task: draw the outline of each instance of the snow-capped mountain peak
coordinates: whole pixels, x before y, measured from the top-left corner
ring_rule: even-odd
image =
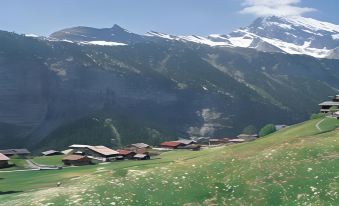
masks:
[[[339,33],[339,26],[331,23],[323,22],[309,18],[297,16],[288,17],[272,16],[267,17],[260,17],[247,27],[241,28],[229,34],[228,40],[235,46],[253,48],[263,51],[274,52],[283,52],[291,54],[308,55],[319,58],[329,58],[336,50],[339,46],[339,38],[337,38]]]
[[[290,16],[288,17],[278,16],[259,17],[248,26],[240,28],[228,34],[212,34],[206,37],[194,35],[182,36],[169,34],[153,31],[148,32],[144,35],[135,34],[117,25],[110,28],[99,29],[87,27],[77,27],[66,29],[56,32],[51,35],[52,39],[67,40],[75,42],[93,42],[99,45],[124,45],[145,42],[177,41],[185,43],[190,43],[204,45],[214,47],[239,47],[250,48],[265,52],[279,52],[291,54],[306,55],[312,56],[318,58],[339,58],[339,25],[331,23],[319,21],[314,19],[297,16]]]

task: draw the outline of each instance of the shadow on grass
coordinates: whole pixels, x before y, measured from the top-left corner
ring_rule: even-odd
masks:
[[[0,195],[5,195],[10,194],[19,193],[23,191],[3,191],[5,192],[1,191],[0,190]]]

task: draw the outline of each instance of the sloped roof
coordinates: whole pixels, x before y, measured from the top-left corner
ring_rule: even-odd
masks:
[[[134,152],[127,150],[118,150],[116,151],[120,154],[118,155],[127,155]]]
[[[339,102],[330,101],[327,101],[320,103],[319,106],[339,106]]]
[[[70,160],[75,161],[76,160],[80,160],[84,158],[88,158],[87,157],[80,155],[69,155],[65,157],[64,156],[63,160]]]
[[[159,145],[166,147],[176,147],[180,145],[183,145],[183,143],[175,141],[169,141],[167,142],[163,142]]]
[[[119,152],[111,149],[105,146],[90,146],[87,148],[98,153],[106,156],[119,154]]]
[[[196,143],[196,141],[192,140],[182,139],[180,139],[174,142],[179,142],[186,145],[194,143]]]
[[[245,139],[231,139],[228,141],[233,142],[245,142]]]
[[[4,150],[0,150],[0,153],[7,155],[20,155],[31,154],[29,153],[31,152],[26,149],[6,149]]]
[[[69,148],[86,148],[90,147],[90,145],[86,145],[76,144],[72,144],[74,145],[70,145]]]
[[[59,151],[53,150],[50,150],[42,152],[43,155],[48,155],[56,153],[62,153]]]
[[[1,153],[0,154],[0,161],[7,161],[11,159],[9,158],[5,155]]]
[[[145,148],[150,147],[150,145],[143,143],[134,143],[136,144],[132,144],[130,145],[138,148]]]

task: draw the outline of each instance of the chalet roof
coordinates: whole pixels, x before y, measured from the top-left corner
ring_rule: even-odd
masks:
[[[339,102],[330,101],[327,101],[320,103],[319,106],[339,106]]]
[[[176,147],[180,145],[183,145],[183,143],[175,141],[169,141],[167,142],[163,142],[159,145],[166,147]]]
[[[228,141],[233,142],[245,142],[245,139],[231,139]]]
[[[42,152],[43,155],[48,155],[56,153],[62,153],[59,151],[53,150],[50,150]]]
[[[31,153],[26,149],[6,149],[4,150],[0,150],[0,154],[1,153],[5,155],[26,155]]]
[[[106,156],[119,154],[119,152],[111,149],[105,146],[90,146],[87,148],[98,153]]]
[[[5,155],[1,153],[0,154],[0,161],[7,161],[11,159],[9,158]]]
[[[69,155],[65,157],[64,156],[63,160],[69,160],[73,161],[80,160],[84,158],[88,158],[87,157],[80,155]]]
[[[86,145],[76,144],[72,144],[74,145],[70,145],[69,148],[74,148],[72,149],[77,148],[86,148],[90,147],[90,145]]]
[[[139,148],[146,148],[150,147],[150,145],[143,143],[134,143],[136,144],[131,144],[131,146]]]
[[[183,144],[188,145],[193,143],[197,143],[195,142],[197,141],[184,139],[180,139],[174,142],[179,142]]]
[[[134,152],[127,150],[118,150],[116,151],[120,154],[118,155],[127,155],[133,153],[134,153]]]

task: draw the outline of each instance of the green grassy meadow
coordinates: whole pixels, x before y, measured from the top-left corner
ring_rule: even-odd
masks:
[[[334,130],[339,124],[338,120],[326,118],[319,125],[321,131],[315,126],[321,119],[312,120],[286,128],[266,137],[247,143],[206,149],[199,151],[173,151],[164,153],[148,161],[125,161],[89,166],[66,168],[62,170],[44,171],[9,172],[0,172],[0,205],[116,205],[183,205],[187,206],[204,205],[339,205],[339,130]],[[56,165],[61,158],[59,155],[52,157],[40,157],[33,160],[39,164]],[[62,182],[61,186],[57,188],[57,182]]]

